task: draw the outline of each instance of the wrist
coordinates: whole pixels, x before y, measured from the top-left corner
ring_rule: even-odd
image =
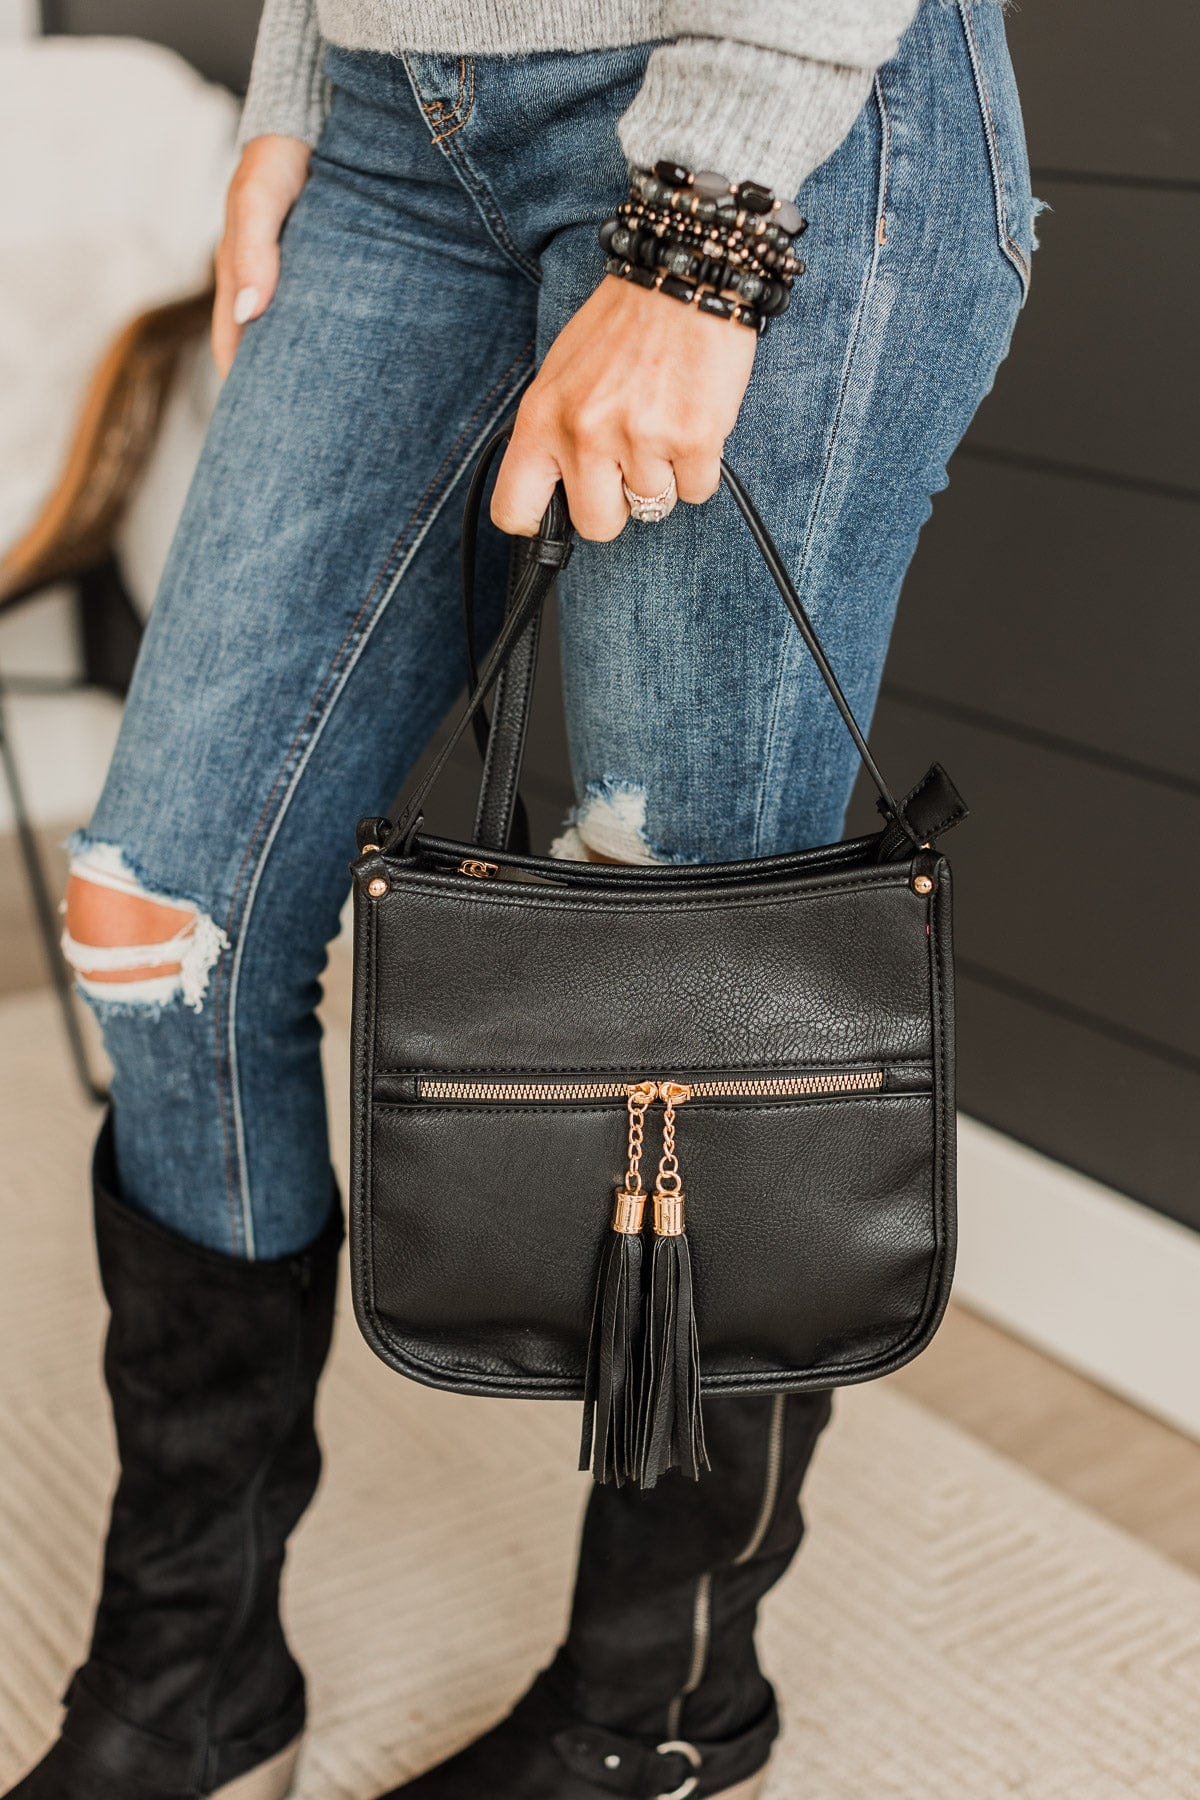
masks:
[[[792,200],[775,197],[764,185],[746,181],[735,184],[713,171],[692,172],[670,162],[659,162],[653,169],[631,168],[630,194],[599,232],[608,274],[696,308],[700,312],[761,333],[789,304],[792,285],[806,265],[795,255],[794,242],[807,227]]]

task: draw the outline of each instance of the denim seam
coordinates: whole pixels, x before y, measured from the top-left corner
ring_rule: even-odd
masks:
[[[880,78],[877,74],[873,86],[881,133],[878,188],[870,259],[848,336],[847,347],[822,470],[810,511],[795,578],[796,589],[801,589],[835,461],[847,398],[850,390],[866,309],[875,287],[882,249],[878,221],[886,218],[890,178],[891,126]],[[753,855],[759,855],[772,760],[776,746],[791,636],[782,641],[762,765],[753,836]]]
[[[289,746],[258,819],[234,881],[225,928],[235,945],[227,974],[220,964],[213,992],[218,1097],[225,1148],[226,1184],[233,1239],[251,1259],[254,1255],[254,1231],[239,1086],[236,1038],[238,980],[247,929],[266,859],[310,757],[365,644],[395,592],[414,555],[462,473],[466,459],[455,460],[458,453],[475,435],[480,417],[490,417],[484,437],[492,428],[489,410],[498,394],[507,399],[521,384],[513,374],[532,358],[534,341],[530,340],[478,405],[413,508],[320,681],[303,722]],[[227,1010],[222,1033],[222,1008]]]
[[[476,67],[474,58],[469,58],[466,65],[467,88],[465,110],[461,110],[463,101],[461,88],[454,114],[446,116],[439,116],[435,122],[446,127],[433,140],[435,147],[440,146],[461,129],[468,121],[474,109],[476,85]],[[462,76],[460,64],[460,81]]]
[[[443,99],[438,99],[422,104],[422,110],[433,123],[440,123],[456,117],[461,107],[466,87],[466,57],[459,57],[459,82],[457,94],[453,102],[449,104]]]
[[[476,90],[474,58],[471,62],[470,95],[467,113],[451,130],[435,133],[430,139],[453,169],[496,247],[536,286],[542,285],[540,271],[535,261],[524,255],[515,241],[493,192],[468,155],[461,142],[449,142],[473,111]],[[401,59],[417,102],[425,110],[420,84],[409,54],[403,54]],[[446,121],[434,118],[429,121],[434,128]]]
[[[958,7],[980,109],[995,199],[997,229],[1000,248],[1016,270],[1021,281],[1024,296],[1028,294],[1032,270],[1021,248],[1010,234],[1008,202],[999,152],[994,110],[978,49],[978,42],[965,0],[959,0]]]

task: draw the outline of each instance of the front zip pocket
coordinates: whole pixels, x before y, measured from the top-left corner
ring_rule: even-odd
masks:
[[[551,1077],[417,1076],[400,1084],[406,1099],[449,1106],[576,1106],[608,1102],[623,1103],[627,1113],[628,1172],[624,1184],[617,1188],[611,1230],[624,1235],[641,1234],[647,1201],[653,1199],[653,1229],[656,1236],[680,1236],[684,1230],[684,1195],[675,1148],[677,1108],[691,1102],[745,1103],[830,1098],[883,1092],[890,1084],[905,1091],[926,1079],[924,1070],[876,1068],[812,1069],[782,1073],[726,1072],[693,1075],[685,1080],[672,1077],[592,1078],[568,1075]],[[652,1196],[643,1191],[639,1169],[646,1119],[657,1103],[661,1103],[663,1151]],[[386,1084],[393,1095],[397,1091],[394,1079]]]
[[[514,1168],[528,1156],[522,1141],[541,1143],[539,1181],[530,1162],[516,1184],[521,1196],[517,1216],[524,1219],[530,1193],[547,1198],[554,1239],[568,1245],[577,1335],[586,1334],[580,1464],[602,1479],[651,1487],[672,1468],[694,1477],[708,1464],[700,1388],[701,1346],[705,1310],[697,1288],[721,1279],[725,1258],[704,1254],[705,1229],[723,1228],[713,1209],[713,1137],[752,1134],[752,1156],[737,1159],[751,1181],[760,1144],[766,1168],[779,1169],[777,1131],[766,1126],[768,1113],[787,1135],[789,1118],[833,1109],[824,1103],[904,1095],[929,1082],[927,1066],[882,1065],[782,1070],[696,1070],[677,1076],[531,1072],[392,1073],[376,1078],[376,1096],[389,1113],[439,1133],[449,1145],[465,1133],[474,1145],[491,1144],[499,1194],[511,1188]],[[489,1267],[509,1257],[489,1219],[484,1224],[494,1237]],[[592,1153],[577,1154],[581,1130],[591,1139]],[[696,1222],[700,1227],[699,1263],[693,1261]],[[685,1122],[695,1107],[695,1133]]]
[[[566,1104],[624,1100],[648,1081],[660,1092],[669,1083],[686,1090],[681,1099],[746,1101],[760,1099],[785,1099],[883,1091],[888,1084],[888,1070],[825,1070],[786,1074],[723,1074],[682,1080],[676,1077],[597,1079],[562,1077],[523,1079],[416,1077],[411,1096],[419,1101],[450,1103],[536,1104],[560,1102]]]
[[[631,1275],[624,1288],[630,1331],[653,1290],[652,1263],[682,1268],[687,1237],[705,1379],[714,1393],[742,1373],[761,1384],[771,1369],[845,1370],[874,1363],[921,1318],[937,1244],[936,1192],[930,1175],[937,1146],[936,1069],[926,1056],[870,1056],[735,1065],[646,1059],[615,1068],[523,1065],[511,1054],[502,1068],[378,1065],[370,1074],[371,1126],[365,1139],[371,1230],[359,1238],[370,1281],[370,1306],[402,1367],[437,1385],[457,1385],[471,1370],[472,1391],[536,1393],[583,1400],[600,1276],[642,1259],[642,1295]],[[667,1142],[664,1080],[690,1094],[674,1096],[673,1143]],[[830,1170],[840,1171],[837,1198],[830,1193]],[[862,1269],[883,1269],[878,1279],[863,1280]]]

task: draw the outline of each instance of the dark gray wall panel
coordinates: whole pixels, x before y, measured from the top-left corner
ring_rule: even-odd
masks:
[[[959,1101],[963,1110],[1193,1227],[1200,1228],[1200,1074],[1059,1015],[1025,997],[1001,992],[960,970],[957,996]]]
[[[1200,670],[1200,607],[1194,603],[1200,559],[1200,505],[961,456],[952,464],[950,489],[938,498],[908,579],[888,666],[889,681],[1197,782],[1197,683]]]
[[[1055,5],[1052,0],[1035,0],[1009,12],[1008,37],[1021,88],[1032,159],[1035,164],[1075,170],[1114,171],[1144,178],[1200,180],[1200,135],[1196,130],[1195,70],[1200,59],[1200,12],[1191,0],[1155,0],[1152,8],[1120,0],[1089,0],[1088,5]]]
[[[42,13],[44,31],[82,35],[135,36],[166,45],[180,53],[207,77],[242,92],[247,84],[262,0],[219,0],[205,4],[198,0],[43,0]]]
[[[909,785],[934,758],[944,762],[976,814],[945,841],[956,876],[956,935],[960,954],[985,968],[1175,1052],[1200,1057],[1200,959],[1197,955],[1193,897],[1200,886],[1200,799],[1034,746],[896,701],[884,701],[872,741],[885,772],[896,785]]]
[[[1195,398],[1200,389],[1200,333],[1195,330],[1196,293],[1200,290],[1200,194],[1047,183],[1044,196],[1056,209],[1042,223],[1043,248],[1034,259],[1033,291],[1017,329],[1013,350],[970,435],[974,442],[1200,492],[1200,432],[1196,431]]]

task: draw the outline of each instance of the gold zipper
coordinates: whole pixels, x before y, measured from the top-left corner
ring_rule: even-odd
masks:
[[[560,1082],[456,1080],[421,1078],[417,1084],[417,1098],[438,1101],[486,1101],[522,1103],[558,1100],[566,1103],[610,1099],[626,1099],[637,1085],[626,1081]]]
[[[687,1083],[660,1081],[650,1083],[657,1099],[771,1099],[877,1091],[886,1085],[884,1069],[861,1071],[829,1071],[792,1075],[700,1078]],[[517,1081],[470,1079],[419,1078],[416,1091],[419,1099],[454,1103],[480,1101],[517,1104],[556,1101],[568,1104],[600,1100],[627,1100],[632,1093],[644,1091],[648,1083],[629,1080],[566,1081]]]

